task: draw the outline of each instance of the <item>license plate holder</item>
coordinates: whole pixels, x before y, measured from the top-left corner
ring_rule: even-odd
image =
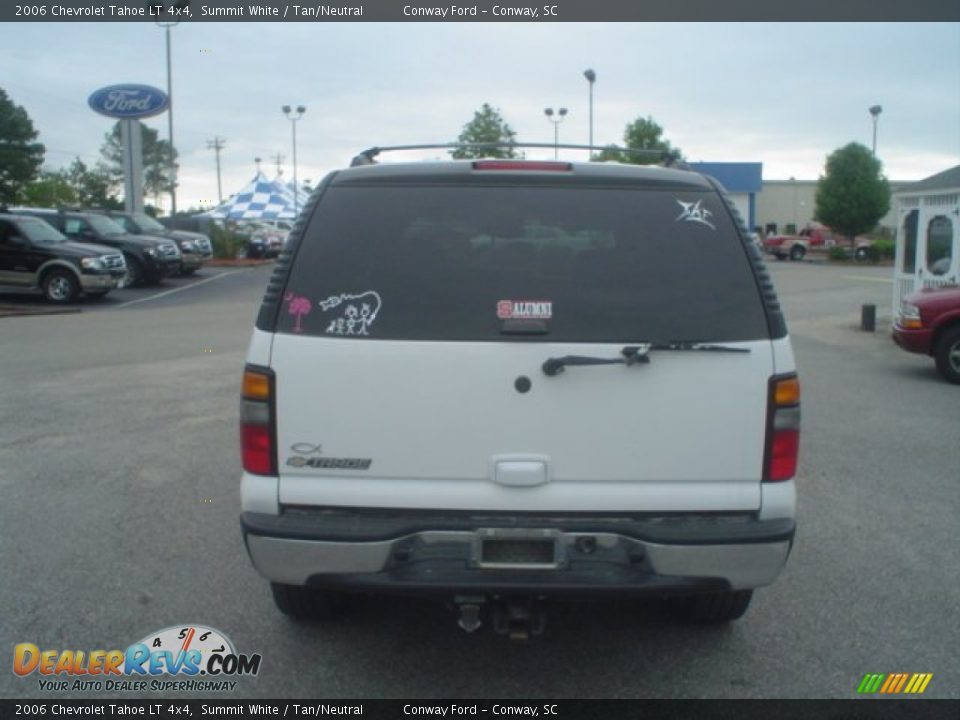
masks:
[[[482,569],[513,570],[552,570],[560,568],[563,561],[558,531],[537,529],[491,528],[478,530],[474,542],[471,566]]]

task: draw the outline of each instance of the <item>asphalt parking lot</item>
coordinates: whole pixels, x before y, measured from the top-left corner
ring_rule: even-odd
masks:
[[[960,697],[960,545],[957,516],[960,505],[960,389],[942,382],[929,359],[908,355],[894,346],[886,332],[891,300],[890,268],[773,263],[771,269],[788,318],[804,389],[798,536],[794,552],[777,584],[758,592],[745,618],[722,629],[678,625],[654,603],[630,601],[551,606],[545,636],[515,644],[487,632],[465,635],[441,603],[389,599],[362,602],[336,624],[297,625],[276,612],[267,587],[247,561],[239,530],[238,382],[253,319],[271,267],[213,270],[151,290],[121,290],[75,314],[0,318],[0,527],[5,579],[0,585],[0,648],[11,655],[15,644],[29,641],[43,648],[121,649],[157,629],[198,622],[223,630],[241,652],[263,654],[260,676],[241,680],[232,697],[852,698],[864,673],[932,672],[926,697]],[[43,697],[35,676],[22,678],[0,672],[0,697]],[[878,332],[857,330],[862,303],[878,305]]]

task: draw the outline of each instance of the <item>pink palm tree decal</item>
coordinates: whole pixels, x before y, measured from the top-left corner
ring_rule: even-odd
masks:
[[[292,293],[289,297],[288,312],[292,315],[296,315],[296,322],[294,328],[294,332],[302,332],[301,321],[302,316],[309,313],[311,309],[311,304],[308,298],[301,296],[293,296]]]

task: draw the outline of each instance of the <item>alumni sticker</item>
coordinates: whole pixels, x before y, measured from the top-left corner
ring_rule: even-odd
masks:
[[[513,319],[550,319],[552,316],[552,301],[526,301],[500,300],[497,304],[497,317],[502,320]]]

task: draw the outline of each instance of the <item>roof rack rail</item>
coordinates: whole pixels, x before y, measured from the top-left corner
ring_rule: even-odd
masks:
[[[540,143],[510,142],[493,142],[489,143],[442,143],[373,147],[361,152],[352,159],[351,167],[376,164],[376,158],[381,152],[396,151],[440,149],[450,150],[465,149],[491,149],[520,148],[567,149],[597,151],[611,151],[658,159],[660,166],[687,170],[691,169],[678,152],[657,150],[628,148],[610,145],[604,146],[572,144]]]

